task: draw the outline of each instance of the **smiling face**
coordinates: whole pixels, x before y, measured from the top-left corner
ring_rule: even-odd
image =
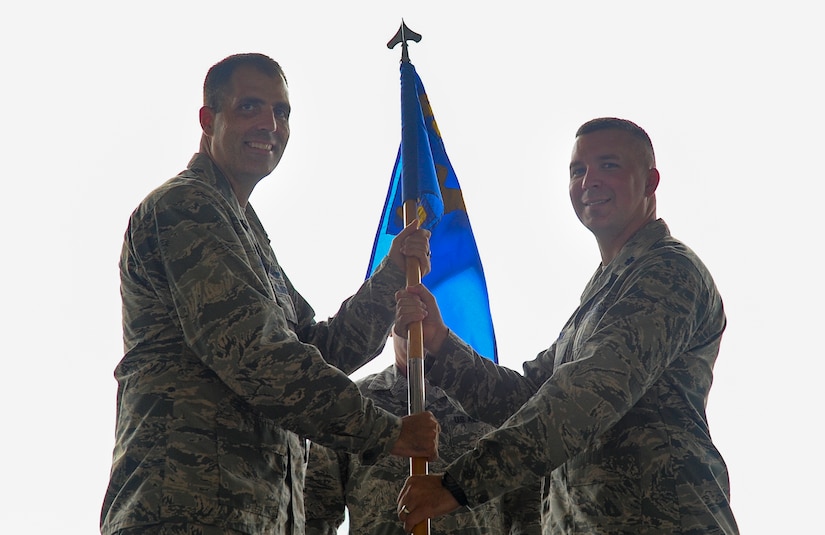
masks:
[[[569,191],[572,204],[579,219],[595,236],[601,250],[603,265],[609,263],[633,234],[656,217],[655,191],[659,181],[658,171],[653,167],[652,158],[645,149],[643,143],[628,132],[615,129],[604,129],[577,136],[571,158]]]
[[[249,195],[257,182],[271,173],[280,161],[289,138],[289,124],[290,106],[287,86],[283,77],[269,75],[252,66],[242,65],[235,70],[217,110],[205,105],[200,111],[200,119],[203,132],[201,151],[207,153],[230,182],[242,205],[246,204]]]

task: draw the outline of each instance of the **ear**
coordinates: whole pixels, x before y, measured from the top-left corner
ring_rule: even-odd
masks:
[[[660,178],[659,172],[656,168],[652,168],[648,171],[648,175],[645,187],[645,196],[652,196],[655,192],[658,186]]]
[[[214,129],[214,120],[215,114],[212,108],[206,106],[202,106],[199,111],[199,119],[200,123],[203,133],[210,137],[213,133]]]

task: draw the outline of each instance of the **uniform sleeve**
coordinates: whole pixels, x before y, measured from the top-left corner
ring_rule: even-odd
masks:
[[[344,522],[346,505],[345,490],[349,474],[348,454],[343,453],[339,454],[328,448],[315,444],[311,444],[304,489],[304,499],[306,515],[306,535],[336,535],[338,527]]]
[[[533,380],[479,355],[467,344],[451,331],[438,354],[428,355],[425,360],[427,378],[431,382],[438,385],[449,393],[451,397],[459,401],[468,414],[477,419],[496,426],[500,425],[508,418],[534,394],[538,387]]]
[[[400,419],[376,407],[362,397],[356,385],[341,371],[325,362],[317,347],[300,339],[295,330],[295,311],[277,300],[264,263],[227,209],[206,194],[193,194],[190,188],[172,188],[130,229],[136,249],[135,256],[145,262],[144,270],[154,272],[150,280],[164,281],[171,291],[165,298],[169,316],[178,325],[186,343],[203,363],[232,391],[278,425],[320,443],[351,451],[375,455],[388,451],[400,433]],[[336,329],[327,329],[325,347],[332,352],[358,352],[365,340],[374,336],[374,330],[388,329],[394,313],[394,277],[389,276],[366,281],[352,306],[346,308],[343,315],[362,314],[363,323],[376,322],[376,327],[356,328],[357,320],[343,318]]]
[[[394,293],[404,285],[404,273],[386,258],[379,266],[374,274],[362,284],[355,294],[344,301],[335,315],[324,321],[315,322],[313,310],[286,278],[298,317],[297,336],[304,342],[315,346],[327,362],[349,375],[381,353],[388,337],[394,320],[395,302]]]
[[[527,487],[523,487],[503,494],[501,498],[501,508],[505,526],[505,533],[512,535],[541,535],[542,531],[541,520],[541,492],[538,478],[535,483]]]
[[[552,375],[524,405],[498,429],[483,437],[475,448],[452,463],[447,470],[461,485],[471,505],[484,502],[516,487],[528,485],[537,477],[549,473],[567,460],[590,446],[624,416],[678,356],[690,351],[693,343],[710,343],[698,335],[699,327],[714,306],[722,306],[695,265],[679,255],[653,257],[610,291],[613,295],[580,319],[572,345],[571,360],[558,365]],[[720,336],[719,329],[708,329],[707,337]]]
[[[312,345],[318,349],[326,361],[348,374],[353,372],[381,353],[386,342],[394,317],[396,291],[405,285],[405,274],[385,257],[372,276],[363,283],[355,294],[344,301],[336,314],[324,321],[315,322],[315,312],[293,285],[278,263],[266,232],[254,211],[248,206],[249,224],[257,230],[264,245],[262,252],[270,263],[276,266],[277,275],[289,297],[289,308],[295,310],[295,331],[301,341]]]

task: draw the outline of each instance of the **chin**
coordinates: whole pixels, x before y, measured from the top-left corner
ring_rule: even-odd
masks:
[[[277,164],[268,164],[262,165],[250,166],[249,173],[250,175],[253,174],[257,175],[263,178],[267,176],[273,172]]]

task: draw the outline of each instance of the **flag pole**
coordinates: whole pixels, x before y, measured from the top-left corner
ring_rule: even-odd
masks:
[[[407,366],[409,415],[425,411],[424,362],[423,333],[422,321],[409,323],[408,330],[408,357]],[[407,28],[403,20],[398,31],[391,40],[387,43],[387,47],[391,49],[400,43],[402,47],[402,54],[401,63],[409,62],[408,47],[407,40],[418,42],[422,39],[420,35]],[[420,284],[422,279],[420,262],[416,257],[406,257],[406,284],[410,286]],[[406,226],[418,217],[418,208],[416,199],[405,199],[403,205],[403,217]],[[414,458],[410,462],[410,475],[425,475],[429,472],[426,458]],[[429,535],[430,530],[429,519],[416,525],[413,530],[413,535]]]

